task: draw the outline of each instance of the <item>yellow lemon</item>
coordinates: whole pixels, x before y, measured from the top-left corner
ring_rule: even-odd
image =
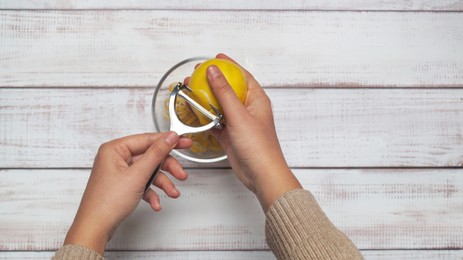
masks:
[[[202,106],[214,113],[211,105],[217,108],[223,114],[222,108],[212,92],[209,85],[206,74],[206,71],[209,66],[214,65],[218,67],[236,94],[239,100],[243,103],[245,102],[248,86],[247,78],[242,69],[237,65],[227,60],[214,58],[202,63],[195,69],[190,78],[188,86],[193,90],[189,95],[192,98]],[[195,110],[194,111],[196,115],[202,124],[206,124],[210,121],[199,112]]]

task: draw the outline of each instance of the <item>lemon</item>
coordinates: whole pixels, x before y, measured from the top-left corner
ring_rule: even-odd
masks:
[[[237,65],[232,62],[223,59],[213,58],[202,63],[194,70],[190,78],[188,86],[193,90],[189,95],[192,98],[202,106],[207,109],[212,113],[215,114],[214,110],[211,107],[211,105],[218,109],[223,114],[222,108],[210,88],[206,74],[206,71],[209,66],[214,65],[218,67],[236,94],[239,100],[243,103],[245,102],[248,86],[247,78],[242,69]],[[211,121],[205,117],[201,112],[194,110],[194,112],[202,124],[206,124]]]

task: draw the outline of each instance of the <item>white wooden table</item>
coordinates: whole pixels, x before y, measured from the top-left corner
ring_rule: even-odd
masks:
[[[48,259],[61,244],[74,215],[87,180],[96,150],[102,142],[126,135],[154,130],[151,118],[151,100],[155,85],[166,70],[179,61],[194,56],[226,52],[251,71],[264,86],[273,103],[278,133],[288,162],[305,188],[311,190],[331,220],[355,242],[367,259],[462,259],[463,253],[463,0],[423,1],[340,0],[322,1],[215,1],[209,0],[187,1],[77,1],[35,1],[0,1],[0,209],[0,259]],[[204,165],[185,162],[191,178],[177,184],[182,192],[182,197],[174,201],[162,196],[163,212],[154,214],[144,202],[119,229],[109,245],[107,256],[114,259],[273,259],[264,241],[264,217],[256,200],[237,180],[226,164]]]

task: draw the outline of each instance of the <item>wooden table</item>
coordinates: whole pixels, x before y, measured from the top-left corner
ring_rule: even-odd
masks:
[[[306,189],[311,190],[331,220],[355,242],[367,259],[462,259],[463,252],[463,0],[425,1],[335,1],[207,1],[147,1],[34,1],[18,0],[0,2],[0,250],[0,259],[48,259],[61,244],[79,203],[97,149],[101,143],[121,136],[155,130],[151,118],[151,101],[154,87],[165,71],[179,61],[190,57],[225,52],[249,69],[259,80],[272,100],[279,137],[289,164]],[[241,185],[226,164],[205,165],[185,162],[191,178],[177,184],[183,195],[175,201],[162,196],[163,212],[154,214],[145,203],[120,227],[109,245],[107,256],[114,259],[273,259],[264,240],[264,217],[254,196]]]

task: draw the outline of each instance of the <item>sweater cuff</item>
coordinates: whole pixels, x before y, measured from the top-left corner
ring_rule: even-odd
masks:
[[[58,250],[52,258],[52,260],[67,260],[67,259],[71,260],[75,259],[98,260],[103,260],[104,258],[94,251],[88,248],[78,245],[64,245]]]
[[[361,259],[362,257],[359,251],[351,241],[331,223],[319,206],[310,192],[302,189],[295,189],[284,194],[273,203],[267,212],[265,228],[267,243],[278,259]]]

